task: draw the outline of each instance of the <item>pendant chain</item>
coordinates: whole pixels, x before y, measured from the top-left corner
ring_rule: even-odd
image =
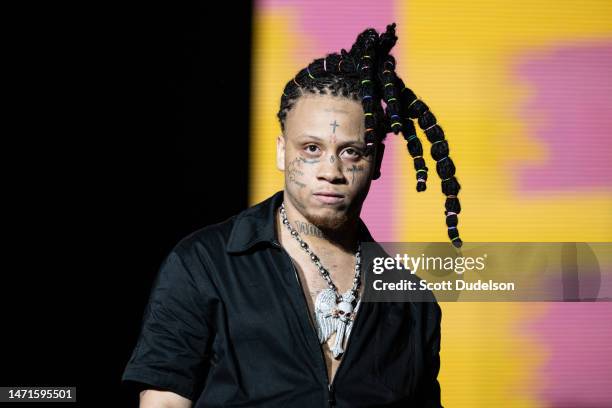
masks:
[[[334,291],[337,299],[342,299],[342,295],[340,295],[336,286],[332,280],[329,271],[322,265],[318,256],[311,250],[306,242],[302,240],[297,231],[291,225],[287,218],[284,203],[282,203],[280,207],[280,212],[283,224],[287,227],[290,232],[292,237],[297,240],[301,247],[309,256],[312,262],[317,266],[319,273],[327,283],[329,288]],[[359,242],[355,257],[355,272],[353,280],[353,285],[350,290],[352,295],[357,299],[358,288],[361,282],[360,275],[361,251],[361,245]]]

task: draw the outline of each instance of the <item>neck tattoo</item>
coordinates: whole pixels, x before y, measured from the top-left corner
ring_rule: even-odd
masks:
[[[328,288],[321,290],[315,299],[315,320],[317,324],[317,333],[321,344],[327,341],[333,333],[336,333],[335,343],[331,349],[334,358],[339,359],[344,352],[343,343],[349,337],[360,301],[355,305],[358,294],[358,289],[361,283],[360,274],[361,247],[359,242],[355,257],[355,274],[353,280],[353,286],[343,294],[339,293],[331,278],[329,271],[322,265],[318,256],[312,252],[307,243],[301,239],[298,232],[291,225],[287,217],[283,202],[280,207],[280,213],[282,222],[290,232],[291,236],[298,241],[301,247],[308,255],[317,268],[322,278],[327,282]]]

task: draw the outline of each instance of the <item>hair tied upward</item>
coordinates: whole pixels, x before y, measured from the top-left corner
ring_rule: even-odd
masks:
[[[380,36],[375,29],[369,28],[360,33],[349,51],[343,49],[338,53],[333,53],[313,61],[286,84],[281,97],[280,109],[277,115],[283,132],[286,115],[300,96],[308,93],[347,97],[360,102],[364,112],[366,155],[374,152],[378,144],[383,142],[388,133],[401,134],[405,140],[408,152],[412,158],[416,181],[416,191],[421,192],[426,190],[429,171],[423,156],[424,149],[416,130],[414,119],[431,144],[430,149],[431,158],[436,162],[436,171],[441,181],[441,188],[446,197],[444,214],[446,218],[447,232],[449,238],[455,247],[461,247],[462,243],[457,226],[461,207],[457,196],[461,187],[455,175],[456,170],[444,132],[427,104],[408,88],[396,72],[396,60],[390,53],[397,41],[396,23],[388,24],[385,31]],[[382,107],[382,100],[386,106]]]

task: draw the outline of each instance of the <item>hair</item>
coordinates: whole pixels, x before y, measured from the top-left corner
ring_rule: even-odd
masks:
[[[378,143],[382,143],[388,133],[401,133],[407,143],[407,149],[413,160],[417,178],[416,190],[420,192],[425,191],[429,171],[423,156],[423,148],[412,119],[416,119],[431,145],[431,156],[436,162],[436,170],[441,180],[441,189],[446,196],[445,213],[449,239],[455,247],[461,247],[462,241],[459,236],[457,215],[461,210],[458,194],[460,186],[455,176],[455,166],[449,155],[449,146],[441,127],[427,105],[409,89],[395,71],[395,59],[389,53],[397,41],[395,31],[396,23],[387,26],[386,31],[380,35],[372,27],[360,33],[349,52],[342,48],[341,53],[328,54],[325,58],[314,59],[307,67],[302,69],[285,85],[280,103],[280,109],[277,115],[283,133],[287,114],[303,94],[325,94],[344,97],[361,102],[364,111],[366,155],[370,154]],[[384,110],[380,101],[384,101],[386,105]]]

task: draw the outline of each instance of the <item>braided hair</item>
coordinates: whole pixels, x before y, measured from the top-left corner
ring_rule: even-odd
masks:
[[[457,195],[461,187],[455,176],[455,166],[449,155],[449,146],[441,127],[427,105],[409,89],[395,71],[395,59],[389,53],[397,41],[395,31],[396,23],[387,26],[386,31],[380,35],[372,28],[364,30],[357,38],[349,52],[344,49],[339,53],[328,54],[325,58],[314,59],[306,68],[301,69],[293,79],[288,82],[284,88],[277,117],[284,133],[287,113],[292,109],[299,97],[308,93],[347,97],[361,102],[364,111],[366,155],[371,154],[377,143],[382,143],[388,133],[392,132],[397,135],[400,131],[407,143],[407,149],[413,160],[417,183],[415,188],[419,192],[425,191],[429,171],[423,156],[423,147],[417,134],[413,119],[417,119],[418,124],[431,144],[431,156],[436,162],[436,170],[441,180],[441,188],[446,197],[445,212],[449,238],[455,247],[461,247],[462,243],[457,227],[459,214],[461,209]],[[385,109],[381,106],[381,101],[385,102]]]

